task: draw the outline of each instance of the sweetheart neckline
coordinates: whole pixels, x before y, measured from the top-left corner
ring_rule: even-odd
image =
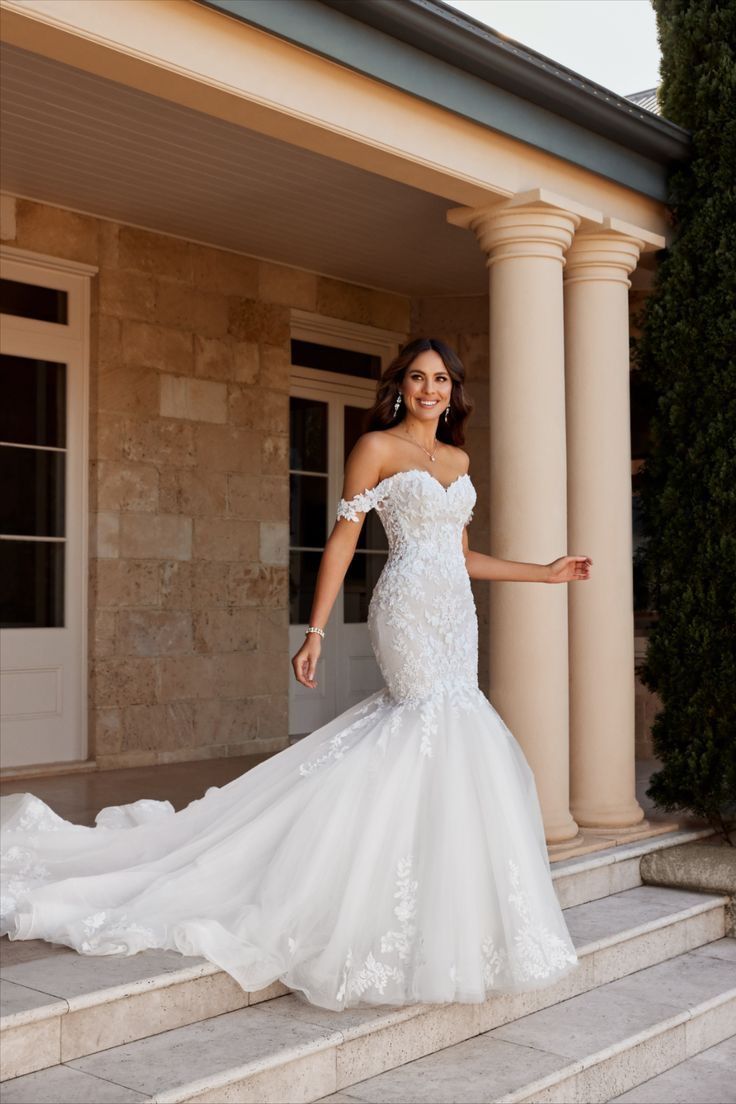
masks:
[[[426,469],[402,469],[379,481],[372,489],[374,491],[383,484],[392,480],[400,475],[417,473],[426,475],[435,483],[447,494],[451,488],[461,480],[471,478],[467,472],[461,474],[454,479],[446,486],[430,472]]]

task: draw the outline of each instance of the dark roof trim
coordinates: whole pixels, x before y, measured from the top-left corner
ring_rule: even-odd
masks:
[[[320,0],[324,4],[469,72],[663,164],[686,158],[689,150],[689,132],[666,119],[653,117],[628,100],[527,47],[503,36],[471,17],[437,0]]]
[[[532,55],[523,48],[501,40],[494,32],[434,0],[197,0],[203,4],[416,97],[589,170],[657,200],[667,201],[666,166],[686,153],[688,133],[601,88],[601,93],[625,104],[629,112],[641,120],[626,120],[650,136],[646,154],[599,132],[552,104],[550,94],[536,102],[529,94],[530,87],[536,87],[535,69],[526,59]],[[568,87],[559,75],[559,67],[537,55],[551,71],[545,75],[564,87],[571,104],[586,97],[581,87],[594,87],[573,73],[569,74],[582,86]],[[501,55],[516,71],[515,89],[503,87],[504,77],[491,62],[498,56],[488,47],[487,37],[504,46]],[[678,158],[656,150],[656,135],[652,127],[676,131]],[[373,25],[381,16],[385,20],[386,30]],[[522,60],[510,50],[522,51]],[[472,44],[475,60],[468,55]]]

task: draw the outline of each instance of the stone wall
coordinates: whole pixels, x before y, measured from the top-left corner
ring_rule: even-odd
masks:
[[[488,510],[490,461],[489,442],[489,321],[487,296],[472,297],[428,297],[412,301],[412,337],[431,336],[446,341],[458,354],[466,370],[466,390],[475,407],[467,422],[465,447],[470,456],[470,472],[478,497],[473,519],[468,530],[470,545],[475,550],[488,553],[490,549],[489,518]],[[489,687],[489,617],[490,583],[473,581],[472,586],[477,608],[479,627],[479,684],[487,695]]]
[[[289,307],[401,331],[409,329],[409,305],[407,299],[218,249],[25,200],[4,199],[8,242],[25,249],[100,266],[93,287],[90,389],[89,752],[105,768],[235,755],[286,747],[289,664],[288,631],[288,457]]]

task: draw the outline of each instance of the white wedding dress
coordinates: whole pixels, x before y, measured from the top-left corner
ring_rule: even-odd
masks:
[[[338,516],[357,521],[359,513],[376,508],[389,538],[389,557],[373,592],[367,626],[386,686],[319,729],[222,787],[212,787],[177,813],[167,801],[142,800],[101,810],[93,827],[73,825],[28,792],[2,799],[2,929],[13,939],[40,939],[67,945],[86,955],[132,954],[146,948],[167,948],[212,960],[251,992],[279,979],[312,1004],[335,1010],[364,1005],[483,1001],[494,992],[538,989],[576,968],[578,961],[553,886],[534,777],[519,745],[477,685],[477,616],[462,548],[462,534],[477,497],[469,476],[463,474],[446,488],[425,469],[397,472],[338,508]]]

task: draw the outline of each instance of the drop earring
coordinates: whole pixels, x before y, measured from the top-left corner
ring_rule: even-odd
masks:
[[[444,415],[444,420],[446,424],[448,422],[450,406],[448,404],[448,407],[446,407]]]
[[[393,409],[393,417],[396,418],[402,399],[401,391],[399,392],[395,401]]]

